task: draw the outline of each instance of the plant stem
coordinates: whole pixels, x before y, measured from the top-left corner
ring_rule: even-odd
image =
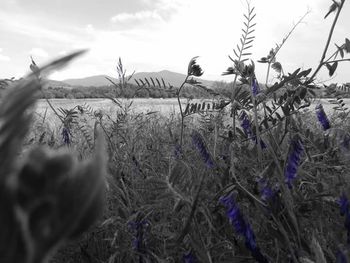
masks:
[[[183,139],[184,122],[184,118],[185,118],[180,99],[180,93],[182,89],[186,83],[189,77],[189,75],[187,75],[184,81],[179,88],[178,92],[177,93],[177,98],[180,111],[181,117],[181,126],[180,143],[180,147],[182,147]]]
[[[268,62],[268,66],[266,78],[265,85],[267,88],[268,84],[268,80],[270,71],[271,63],[272,62]]]
[[[337,59],[339,60],[328,61],[322,62],[322,65],[326,65],[324,64],[339,62],[350,61],[350,59]]]
[[[233,134],[233,140],[234,140],[236,136],[235,137],[236,133],[236,125],[235,121],[236,117],[236,109],[235,111],[234,107],[233,103],[234,105],[235,96],[235,92],[237,80],[238,75],[235,75],[234,82],[233,80],[232,94],[231,98],[232,110],[231,108],[232,112],[232,116],[233,120],[231,121],[233,121],[232,125],[234,126],[232,126],[233,132],[232,130]]]
[[[250,78],[250,92],[253,104],[254,115],[254,119],[256,131],[256,138],[258,154],[258,164],[260,168],[262,164],[262,158],[260,133],[259,129],[258,116],[256,100],[252,90],[253,78],[255,78],[255,76],[254,76]]]
[[[317,68],[310,78],[308,82],[305,84],[309,84],[315,77],[323,65],[326,54],[328,50],[331,39],[332,38],[335,27],[336,24],[341,11],[344,4],[345,0],[341,0],[340,6],[339,6],[335,17],[330,30],[328,37],[323,53],[319,64]]]

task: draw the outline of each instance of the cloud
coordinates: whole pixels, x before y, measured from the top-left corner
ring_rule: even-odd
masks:
[[[17,14],[9,12],[7,13],[1,10],[0,11],[0,32],[8,32],[26,36],[30,39],[43,39],[47,40],[51,42],[55,41],[58,43],[74,44],[75,43],[81,41],[81,37],[86,34],[85,28],[81,28],[69,26],[69,27],[59,24],[55,24],[54,21],[48,21],[44,24],[38,19],[26,14]]]
[[[5,55],[1,54],[3,50],[4,49],[0,48],[0,61],[10,61],[11,60],[10,57],[9,57]]]
[[[85,29],[88,34],[94,34],[95,33],[95,29],[93,25],[92,24],[88,24],[85,28]]]
[[[116,23],[120,22],[121,23],[130,23],[141,22],[145,20],[161,21],[163,20],[162,18],[156,10],[152,10],[154,11],[142,11],[134,13],[121,13],[112,17],[111,20],[112,22]]]
[[[33,48],[29,53],[30,55],[34,57],[47,58],[49,57],[49,55],[44,49],[38,48]]]

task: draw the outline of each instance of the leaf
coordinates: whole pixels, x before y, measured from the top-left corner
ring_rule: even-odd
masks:
[[[263,57],[259,60],[257,61],[260,63],[268,63],[269,62],[268,58],[264,57]]]
[[[256,16],[256,14],[254,14],[250,19],[251,22]]]
[[[250,46],[246,46],[242,49],[245,50],[246,50],[252,47],[252,45],[248,45]],[[247,44],[246,43],[246,45],[247,45]]]
[[[300,95],[299,95],[301,99],[304,99],[307,93],[307,89],[304,87],[303,87],[300,92]]]
[[[276,71],[279,73],[281,73],[282,69],[282,67],[281,63],[277,62],[274,63],[270,66]]]
[[[310,74],[310,73],[312,70],[312,68],[309,68],[309,69],[302,71],[298,74],[297,73],[297,78],[305,77]]]
[[[350,41],[347,37],[345,40],[345,49],[346,53],[350,53]]]
[[[336,44],[334,45],[337,47],[338,51],[339,52],[342,59],[344,58],[344,51],[342,47],[340,47]]]
[[[239,56],[235,50],[236,49],[233,49],[234,53],[235,54],[238,59],[239,57]],[[231,60],[232,60],[232,59],[231,58]]]
[[[324,18],[325,20],[328,16],[330,14],[336,10],[337,9],[337,5],[335,2],[330,6],[329,11],[325,16]]]
[[[290,77],[291,77],[295,78],[301,69],[302,68],[299,68],[292,73],[293,74],[288,73]]]
[[[335,72],[338,65],[338,62],[334,62],[331,66],[328,62],[326,65],[327,68],[329,72],[329,75],[330,77],[334,75]]]

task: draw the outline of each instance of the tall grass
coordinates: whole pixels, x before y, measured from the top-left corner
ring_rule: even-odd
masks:
[[[187,77],[176,91],[179,102],[180,114],[167,117],[147,113],[131,114],[132,100],[124,104],[115,98],[110,98],[115,104],[117,114],[113,116],[96,111],[87,105],[66,109],[54,109],[63,125],[49,151],[42,146],[50,142],[44,138],[45,127],[42,120],[34,123],[34,127],[40,127],[40,133],[29,142],[35,147],[17,164],[18,152],[29,129],[34,95],[40,84],[37,79],[40,71],[50,69],[76,56],[70,56],[35,71],[10,91],[1,104],[0,155],[4,161],[0,168],[2,172],[0,208],[4,213],[0,220],[3,234],[0,240],[0,262],[43,262],[52,251],[65,241],[76,240],[67,244],[52,258],[52,262],[312,262],[348,262],[350,209],[349,202],[349,122],[346,117],[349,113],[340,97],[336,100],[338,112],[328,117],[320,104],[314,111],[304,111],[315,97],[316,77],[321,67],[326,67],[333,76],[339,62],[349,60],[345,57],[350,51],[350,43],[348,39],[327,59],[329,44],[345,0],[332,3],[331,9],[335,16],[320,62],[314,71],[297,69],[291,73],[284,73],[281,61],[277,62],[276,55],[290,34],[260,62],[267,63],[267,80],[271,68],[279,73],[278,83],[262,86],[255,74],[255,63],[249,60],[246,51],[253,42],[254,10],[248,3],[243,35],[231,61],[233,65],[224,73],[234,75],[232,93],[227,96],[212,91],[190,76],[200,77],[203,71],[194,58],[190,60]],[[188,105],[184,110],[179,98],[186,85],[196,86],[211,93],[218,105],[209,109],[204,105]],[[127,87],[126,72],[119,59],[118,72],[121,82],[112,84],[120,88]],[[97,218],[102,206],[105,185],[107,196],[102,216],[94,227],[88,228]],[[230,123],[223,121],[228,114],[233,119]],[[194,122],[189,114],[200,114]],[[102,137],[108,147],[104,151]],[[226,107],[232,107],[227,114]],[[79,157],[73,157],[74,150]]]

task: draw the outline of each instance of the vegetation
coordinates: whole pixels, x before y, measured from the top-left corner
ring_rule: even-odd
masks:
[[[321,67],[327,67],[331,76],[350,51],[350,42],[347,38],[328,59],[326,56],[336,23],[345,1],[333,2],[327,17],[334,11],[335,17],[320,62],[314,71],[297,69],[292,74],[283,72],[282,63],[277,61],[277,54],[283,44],[279,45],[259,61],[268,65],[265,86],[260,85],[255,73],[255,64],[249,60],[249,50],[254,41],[254,9],[248,4],[244,23],[243,34],[231,60],[233,64],[224,74],[235,75],[231,89],[221,92],[203,86],[195,77],[201,76],[202,70],[194,58],[189,61],[187,77],[179,88],[162,87],[166,93],[174,93],[178,100],[191,85],[214,99],[215,105],[189,103],[185,108],[179,103],[180,114],[166,117],[150,113],[131,114],[132,100],[122,103],[116,96],[118,91],[124,92],[130,88],[121,61],[118,65],[119,82],[115,83],[107,96],[115,105],[116,115],[103,114],[86,105],[67,109],[56,109],[47,101],[61,124],[57,131],[45,125],[45,116],[30,123],[35,92],[40,86],[40,74],[77,56],[72,55],[41,69],[32,67],[33,73],[10,88],[4,96],[0,109],[1,128],[0,153],[3,157],[0,208],[5,216],[0,217],[3,234],[0,239],[0,262],[42,262],[51,251],[64,241],[70,241],[55,254],[51,262],[256,262],[349,262],[350,228],[349,179],[350,133],[349,111],[341,97],[348,89],[335,87],[336,98],[331,101],[335,106],[334,114],[327,116],[321,103],[313,110],[308,110],[318,90],[330,90],[315,84],[316,77]],[[159,83],[150,80],[146,85],[139,83],[137,90],[161,89]],[[79,237],[95,220],[101,210],[104,191],[106,195],[103,215],[94,227]],[[23,144],[25,152],[34,145],[20,165],[16,163],[18,150]],[[270,67],[280,75],[276,83],[269,84]],[[287,40],[294,28],[281,43]],[[109,154],[105,165],[105,153]],[[108,169],[104,177],[104,166]],[[93,156],[93,161],[85,161]]]

